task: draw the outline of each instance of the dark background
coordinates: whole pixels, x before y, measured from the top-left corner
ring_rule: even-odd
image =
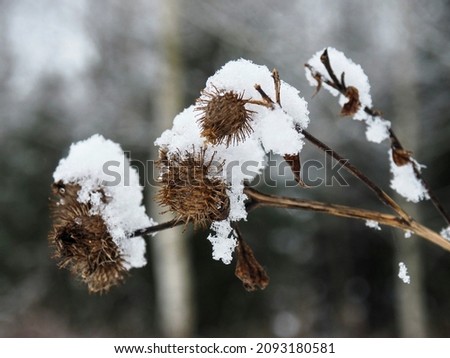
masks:
[[[46,238],[50,223],[47,203],[53,170],[73,142],[99,133],[121,144],[134,160],[152,159],[153,143],[163,128],[169,128],[172,117],[197,98],[207,78],[229,60],[243,57],[279,70],[282,79],[298,88],[308,101],[311,114],[310,131],[348,158],[390,193],[386,143],[378,145],[365,141],[363,125],[340,116],[337,101],[324,90],[311,100],[314,89],[308,86],[302,66],[314,53],[329,45],[338,48],[363,67],[371,82],[374,106],[381,110],[418,161],[428,166],[423,173],[446,208],[450,210],[450,101],[450,30],[448,23],[450,8],[448,1],[284,1],[118,1],[62,1],[0,0],[0,337],[146,337],[180,335],[206,337],[269,337],[273,336],[370,337],[450,336],[450,254],[416,236],[407,239],[385,226],[380,232],[368,228],[360,221],[335,218],[309,212],[263,209],[253,212],[241,230],[272,279],[266,290],[248,294],[234,276],[234,266],[212,260],[208,232],[180,232],[188,250],[182,254],[189,264],[190,299],[177,308],[191,312],[181,331],[167,331],[161,311],[165,301],[157,298],[159,271],[155,269],[155,246],[148,244],[148,266],[133,271],[125,284],[102,296],[88,294],[84,286],[52,262]],[[386,210],[366,188],[346,175],[350,187],[322,187],[306,190],[278,188],[278,193],[374,209]],[[439,232],[445,225],[428,201],[412,206],[397,198],[421,222]],[[411,286],[397,278],[399,261],[405,262],[411,275]],[[323,160],[323,154],[307,145],[302,158]],[[170,118],[161,118],[165,101],[173,98]],[[151,204],[153,194],[148,189],[145,200]],[[148,205],[151,217],[156,209]]]

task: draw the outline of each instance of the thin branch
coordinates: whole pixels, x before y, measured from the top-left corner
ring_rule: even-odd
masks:
[[[168,229],[185,224],[183,221],[174,219],[173,220],[163,223],[137,230],[131,235],[131,237],[144,236],[152,234]]]
[[[344,94],[346,89],[344,85],[340,82],[335,74],[333,69],[332,69],[328,54],[328,50],[326,48],[325,50],[322,55],[321,54],[320,60],[325,67],[332,81],[330,85],[338,90],[342,93]]]
[[[274,81],[275,91],[275,96],[276,102],[281,108],[281,82],[278,70],[273,68],[272,75]]]
[[[405,231],[410,231],[423,238],[450,252],[450,243],[437,233],[432,230],[413,220],[407,222],[396,216],[373,211],[334,204],[325,203],[316,201],[276,196],[265,194],[246,186],[243,192],[255,203],[252,208],[266,206],[293,209],[300,209],[324,213],[335,216],[365,220],[373,220],[378,222],[379,224],[401,229]]]
[[[305,63],[305,67],[309,69],[312,75],[318,82],[318,86],[315,93],[316,94],[320,88],[322,82],[339,91],[342,95],[346,96],[346,87],[344,83],[344,74],[341,75],[342,83],[339,81],[332,68],[327,50],[326,48],[320,59],[326,69],[331,80],[327,79],[323,74],[319,72],[310,65]],[[423,176],[414,160],[409,157],[409,162],[412,164],[416,178],[421,181],[428,193],[430,200],[448,225],[450,225],[450,214],[445,209]],[[391,145],[401,150],[405,150],[392,128],[390,128],[389,131],[391,141]],[[373,117],[380,117],[381,115],[380,111],[364,106],[364,112]]]
[[[337,161],[350,173],[357,178],[376,194],[379,199],[385,204],[393,209],[401,218],[407,222],[410,222],[412,219],[393,199],[371,180],[357,168],[353,165],[346,159],[345,159],[340,155],[318,139],[304,129],[298,128],[296,129],[303,134],[307,140],[313,144],[318,148]]]

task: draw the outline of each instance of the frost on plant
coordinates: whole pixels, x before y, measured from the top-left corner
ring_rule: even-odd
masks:
[[[246,219],[244,185],[260,174],[265,165],[265,157],[269,152],[282,155],[299,153],[304,143],[303,136],[297,128],[306,128],[309,122],[307,104],[296,89],[284,82],[274,80],[274,75],[264,66],[260,66],[243,59],[229,62],[209,78],[197,102],[176,116],[171,129],[166,131],[154,143],[160,147],[161,156],[169,158],[176,157],[179,162],[187,161],[195,153],[203,152],[203,162],[208,163],[218,169],[212,173],[206,169],[203,180],[215,182],[217,187],[226,188],[226,198],[221,194],[212,205],[205,205],[201,219],[186,214],[181,205],[167,205],[163,199],[159,201],[165,205],[181,220],[188,222],[208,224],[215,233],[210,235],[209,239],[213,245],[213,258],[228,264],[231,260],[236,243],[230,223]],[[179,186],[174,179],[171,183],[164,179],[166,174],[174,170],[170,162],[161,160],[161,184],[160,197],[165,196],[168,191]],[[192,187],[193,181],[190,182],[188,191],[200,193],[206,186],[196,181],[197,188]],[[193,198],[184,195],[187,206]]]
[[[391,147],[389,151],[391,174],[392,172],[391,188],[408,200],[414,202],[429,198],[428,193],[419,175],[421,165],[411,157],[411,153],[403,148],[391,130],[391,122],[381,117],[380,112],[373,109],[369,81],[361,66],[346,57],[342,52],[330,47],[315,54],[305,66],[306,77],[311,85],[316,86],[317,91],[323,87],[335,96],[339,96],[339,102],[342,107],[341,114],[353,116],[354,120],[363,121],[366,125],[366,137],[369,142],[380,143],[387,139],[391,139]]]
[[[367,139],[372,142],[379,143],[388,138],[389,134],[390,122],[379,117],[374,117],[365,111],[366,108],[372,108],[372,99],[370,93],[370,86],[368,78],[360,65],[356,64],[341,52],[331,47],[325,52],[322,50],[316,53],[307,63],[306,72],[306,77],[312,86],[322,86],[334,96],[339,96],[339,103],[342,107],[341,115],[351,115],[356,120],[363,121],[367,124],[366,133]],[[333,72],[330,73],[331,68]]]
[[[410,277],[408,274],[407,268],[405,264],[402,262],[400,262],[399,265],[399,270],[398,277],[405,283],[410,284]]]
[[[390,165],[390,169],[392,174],[391,184],[391,188],[404,197],[409,201],[416,203],[424,199],[428,199],[429,197],[428,193],[421,180],[418,179],[414,172],[413,163],[409,162],[403,165],[399,166],[394,162],[393,158],[392,149],[389,152]]]
[[[135,230],[154,224],[152,220],[148,218],[142,205],[142,191],[136,171],[132,168],[119,145],[97,134],[90,138],[72,145],[68,156],[60,161],[53,175],[54,181],[53,187],[54,199],[52,203],[53,228],[49,235],[49,241],[54,250],[54,257],[58,260],[61,267],[66,267],[88,284],[89,290],[93,292],[108,290],[112,286],[122,281],[127,271],[133,267],[137,268],[145,265],[145,240],[141,237],[131,237]],[[125,176],[119,180],[107,174],[104,166],[110,164]]]

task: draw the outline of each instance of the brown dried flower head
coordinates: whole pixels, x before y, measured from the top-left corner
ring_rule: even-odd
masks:
[[[53,250],[53,258],[58,260],[58,267],[67,269],[87,284],[90,292],[105,292],[122,281],[127,271],[124,266],[124,261],[101,216],[90,214],[90,205],[78,202],[77,197],[80,186],[76,184],[65,184],[59,182],[52,184],[52,190],[55,197],[50,206],[53,222],[48,238],[50,246]]]
[[[227,147],[231,144],[235,144],[244,140],[253,130],[250,123],[255,112],[248,109],[244,106],[252,100],[250,99],[244,99],[244,93],[237,93],[233,91],[228,91],[220,90],[214,87],[213,92],[203,91],[201,96],[197,101],[196,111],[200,111],[200,117],[198,121],[201,127],[201,135],[214,145],[225,143]]]
[[[169,210],[175,214],[177,219],[182,221],[186,224],[192,222],[195,227],[206,227],[213,221],[217,221],[224,220],[229,215],[229,199],[226,191],[229,186],[220,178],[216,178],[211,175],[213,171],[218,172],[222,170],[223,164],[217,164],[212,158],[208,161],[205,160],[205,150],[203,149],[198,152],[187,152],[183,155],[179,152],[168,155],[164,152],[160,152],[160,159],[159,164],[161,172],[160,181],[161,187],[156,199],[160,204],[169,208]]]

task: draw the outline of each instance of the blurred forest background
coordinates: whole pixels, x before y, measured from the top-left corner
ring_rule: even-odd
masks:
[[[414,236],[406,240],[400,232],[384,227],[379,232],[368,228],[360,221],[342,219],[306,212],[264,208],[252,213],[241,230],[272,279],[267,290],[247,293],[234,275],[234,266],[212,260],[206,232],[172,230],[148,240],[148,266],[132,271],[125,284],[101,296],[88,294],[86,288],[51,260],[46,237],[50,226],[48,203],[53,171],[72,143],[98,133],[121,144],[134,160],[155,159],[153,142],[171,123],[173,116],[197,98],[207,78],[229,60],[242,57],[279,70],[282,79],[296,87],[308,101],[311,114],[310,132],[343,154],[390,193],[386,142],[379,146],[365,141],[363,125],[339,116],[338,102],[324,91],[311,99],[314,89],[307,85],[303,65],[315,52],[332,45],[361,65],[370,79],[375,108],[382,110],[407,148],[413,149],[415,158],[428,167],[423,174],[450,211],[450,26],[450,4],[447,0],[423,1],[298,0],[294,1],[132,0],[79,1],[65,0],[0,0],[0,337],[153,337],[157,336],[238,337],[450,337],[450,254]],[[351,187],[320,187],[307,190],[278,188],[278,193],[374,209],[385,210],[370,191],[346,175]],[[438,232],[445,225],[428,201],[412,207],[399,198],[411,214]],[[406,286],[397,276],[399,261],[407,263],[412,283]],[[146,187],[146,199],[149,215],[156,217],[158,213],[150,186]],[[323,155],[307,144],[302,157],[323,160]]]

